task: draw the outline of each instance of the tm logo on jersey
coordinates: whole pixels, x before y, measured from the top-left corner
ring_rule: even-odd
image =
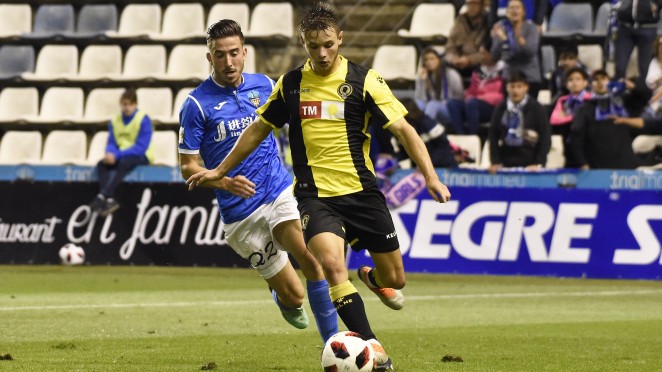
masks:
[[[344,101],[304,101],[300,103],[299,115],[301,119],[344,119]]]

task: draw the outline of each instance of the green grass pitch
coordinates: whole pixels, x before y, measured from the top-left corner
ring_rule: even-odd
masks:
[[[0,360],[0,371],[197,371],[211,367],[218,371],[320,371],[321,340],[313,323],[307,330],[296,330],[286,323],[271,300],[265,284],[251,269],[144,267],[118,266],[112,267],[0,266],[0,356],[10,355],[12,360]],[[456,371],[662,371],[662,283],[653,281],[594,280],[545,278],[410,274],[405,291],[406,301],[404,310],[394,311],[387,308],[360,282],[355,282],[364,299],[373,329],[391,356],[398,372]],[[441,362],[445,355],[462,357],[463,362]]]

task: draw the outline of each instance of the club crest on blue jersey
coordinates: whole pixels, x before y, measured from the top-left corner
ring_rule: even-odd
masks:
[[[259,107],[260,103],[260,96],[259,92],[252,90],[247,93],[247,97],[249,98],[251,102],[255,107]]]

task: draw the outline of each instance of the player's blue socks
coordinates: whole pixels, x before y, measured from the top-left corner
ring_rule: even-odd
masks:
[[[338,332],[338,318],[336,310],[329,296],[329,289],[327,281],[323,279],[319,281],[307,281],[307,290],[309,303],[315,318],[319,332],[322,338],[324,343],[333,335]]]

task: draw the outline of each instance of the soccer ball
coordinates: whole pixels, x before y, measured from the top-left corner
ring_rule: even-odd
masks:
[[[325,372],[354,372],[373,371],[375,354],[372,345],[358,333],[349,331],[342,331],[330,337],[326,343],[321,358],[322,366]]]
[[[68,243],[60,248],[59,252],[59,256],[62,264],[67,265],[82,265],[85,261],[85,253],[83,248],[73,243]]]

